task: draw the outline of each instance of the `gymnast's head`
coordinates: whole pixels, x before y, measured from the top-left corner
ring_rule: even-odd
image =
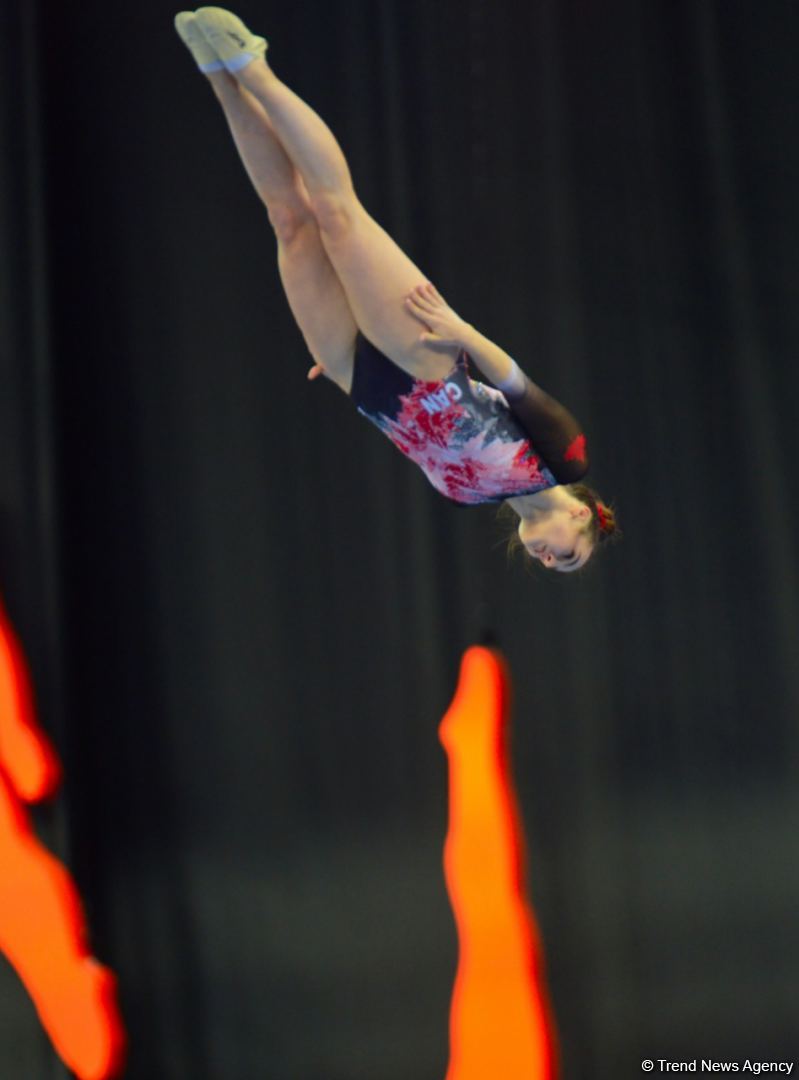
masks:
[[[532,496],[509,500],[509,504],[519,516],[518,526],[511,538],[511,549],[522,547],[529,557],[548,569],[564,573],[574,572],[585,566],[600,544],[619,535],[615,514],[612,508],[605,504],[596,492],[584,484],[569,484],[557,486]]]

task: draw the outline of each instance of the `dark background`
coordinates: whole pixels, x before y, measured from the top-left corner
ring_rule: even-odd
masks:
[[[514,762],[530,849],[532,895],[541,922],[567,1080],[640,1076],[640,1058],[798,1059],[796,988],[799,971],[798,753],[797,424],[799,105],[797,6],[789,0],[448,2],[341,0],[245,4],[239,12],[270,39],[273,67],[326,118],[344,145],[362,198],[462,314],[513,354],[584,422],[593,455],[592,483],[617,507],[626,538],[575,578],[509,566],[493,509],[454,509],[328,384],[305,382],[309,360],[281,293],[269,224],[239,165],[220,111],[172,28],[173,4],[5,0],[0,39],[0,588],[32,662],[42,717],[68,768],[59,802],[35,814],[41,835],[71,866],[85,898],[97,955],[117,970],[131,1043],[130,1080],[442,1080],[456,943],[440,865],[446,822],[446,762],[436,736],[464,648],[489,626],[505,651],[516,684]],[[0,1076],[21,1080],[62,1076],[21,986],[4,960],[0,965]]]

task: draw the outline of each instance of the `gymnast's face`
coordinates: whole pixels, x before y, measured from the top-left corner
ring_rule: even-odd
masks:
[[[520,521],[518,533],[520,539],[530,556],[546,567],[561,572],[571,572],[583,567],[592,554],[593,546],[587,534],[587,528],[591,512],[588,506],[582,505],[578,508],[574,507],[554,509],[534,519],[524,518]]]

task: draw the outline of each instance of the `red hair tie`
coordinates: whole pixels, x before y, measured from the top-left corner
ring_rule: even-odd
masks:
[[[600,530],[603,532],[607,531],[609,521],[606,509],[602,503],[597,502],[596,509]]]

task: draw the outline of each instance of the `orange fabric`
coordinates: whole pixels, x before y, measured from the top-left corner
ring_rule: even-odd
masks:
[[[67,870],[37,841],[21,801],[33,802],[54,794],[62,774],[55,752],[35,722],[32,693],[21,649],[4,613],[0,610],[0,950],[14,967],[32,997],[41,1020],[62,1060],[82,1080],[103,1080],[119,1074],[124,1054],[125,1033],[117,1009],[115,976],[91,957],[81,902]]]
[[[474,646],[464,653],[458,686],[452,703],[438,731],[449,761],[449,825],[444,854],[445,877],[458,931],[459,957],[450,1015],[450,1062],[446,1080],[485,1080],[496,1076],[506,1080],[553,1080],[557,1072],[555,1031],[544,983],[542,950],[534,916],[525,896],[523,832],[512,781],[508,752],[509,682],[504,663],[496,651]]]
[[[30,803],[52,796],[62,779],[60,764],[44,733],[36,726],[34,704],[27,668],[21,648],[6,616],[0,604],[0,765],[5,771],[15,791],[23,801]]]

